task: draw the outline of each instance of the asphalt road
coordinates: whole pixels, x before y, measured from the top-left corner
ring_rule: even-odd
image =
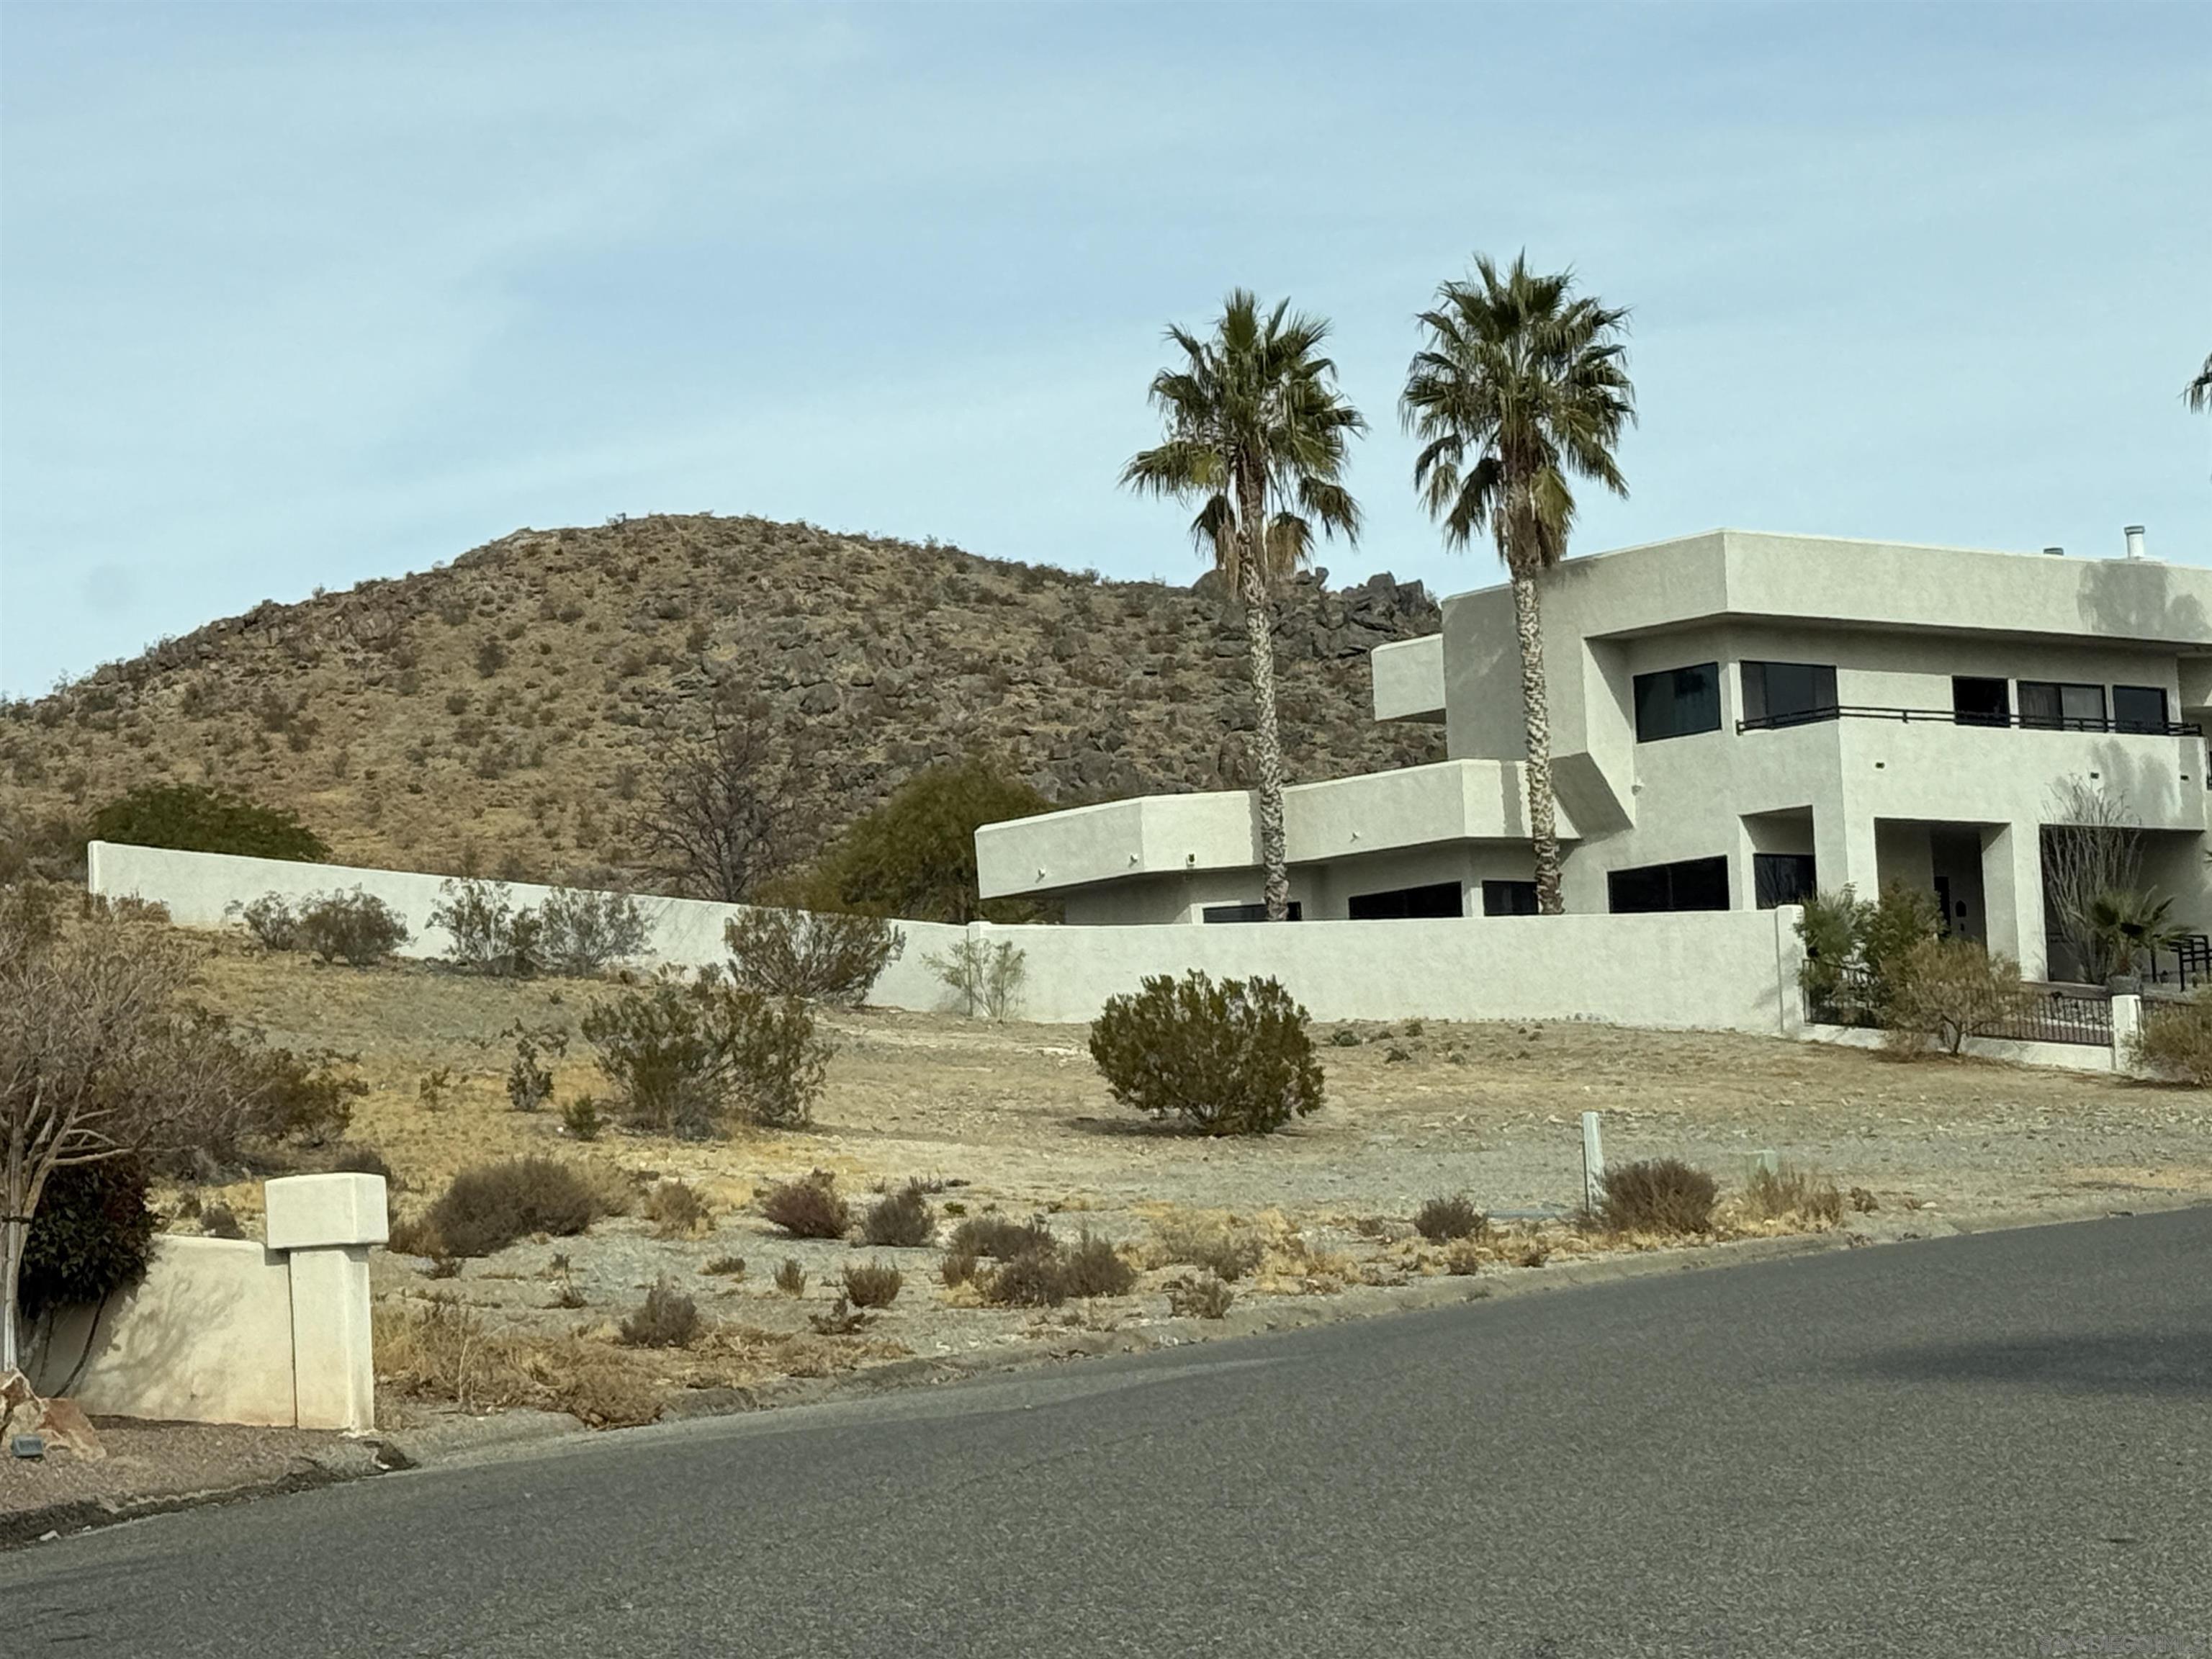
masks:
[[[2212,1210],[1893,1246],[1519,1297],[848,1404],[636,1431],[473,1467],[431,1468],[279,1499],[161,1517],[0,1557],[0,1654],[641,1656],[1428,1654],[1626,1659],[1629,1656],[2181,1656],[2212,1659]]]

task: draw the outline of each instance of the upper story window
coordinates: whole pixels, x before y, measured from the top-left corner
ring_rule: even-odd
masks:
[[[2021,680],[2018,684],[2020,724],[2027,728],[2092,731],[2106,728],[2105,688],[2101,685]]]
[[[1741,664],[1742,717],[1746,724],[1784,725],[1833,716],[1837,703],[1836,671],[1833,665],[1747,660]]]
[[[1960,725],[2009,726],[2011,714],[2008,682],[1998,678],[1956,676],[1953,678],[1954,711]]]
[[[2118,731],[2164,732],[2168,726],[2167,699],[2164,688],[2116,685],[2112,689],[2112,720]]]
[[[1718,664],[1708,663],[1635,676],[1633,684],[1637,738],[1641,743],[1718,730],[1721,724]]]

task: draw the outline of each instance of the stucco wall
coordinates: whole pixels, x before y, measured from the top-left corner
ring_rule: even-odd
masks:
[[[163,1235],[156,1239],[149,1273],[138,1285],[111,1299],[104,1308],[68,1308],[33,1328],[29,1375],[42,1393],[68,1393],[88,1413],[160,1419],[290,1425],[295,1421],[292,1298],[287,1257],[252,1241]]]

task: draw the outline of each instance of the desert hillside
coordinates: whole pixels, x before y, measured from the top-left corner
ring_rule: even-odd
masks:
[[[1243,784],[1250,713],[1239,633],[1212,581],[1194,588],[1119,582],[918,544],[744,518],[652,516],[593,528],[517,532],[430,571],[287,605],[265,604],[5,711],[0,721],[0,820],[74,817],[143,781],[206,782],[297,811],[346,862],[571,879],[634,865],[634,803],[670,741],[702,727],[717,696],[763,699],[827,828],[846,823],[930,763],[981,751],[1055,800]],[[1376,726],[1368,716],[1368,650],[1437,627],[1437,606],[1421,587],[1382,579],[1339,592],[1309,575],[1285,596],[1277,636],[1286,761],[1296,781],[1442,757],[1436,728]]]

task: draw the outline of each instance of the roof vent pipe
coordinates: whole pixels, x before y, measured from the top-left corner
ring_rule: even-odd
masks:
[[[2142,525],[2124,526],[2126,556],[2131,560],[2140,560],[2145,556],[2145,530]]]
[[[2063,546],[2057,545],[2045,546],[2042,550],[2045,556],[2063,556],[2064,550]]]

